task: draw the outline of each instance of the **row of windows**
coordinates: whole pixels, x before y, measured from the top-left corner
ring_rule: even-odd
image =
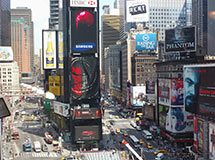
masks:
[[[150,9],[150,11],[161,11],[174,12],[178,12],[176,11],[180,12],[182,10],[180,9]]]
[[[12,74],[12,72],[2,72],[3,76],[5,74]]]
[[[5,70],[12,71],[12,69],[10,68],[0,68],[0,72],[2,70],[3,71],[7,71]]]
[[[8,82],[12,82],[12,79],[8,79]],[[3,79],[3,82],[7,82],[7,80],[5,79]]]
[[[179,16],[180,13],[150,13],[150,15],[164,15],[165,17],[165,15],[173,17],[174,16]],[[185,13],[184,14],[185,16]]]

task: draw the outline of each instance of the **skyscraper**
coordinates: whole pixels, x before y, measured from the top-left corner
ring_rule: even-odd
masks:
[[[60,0],[50,0],[50,14],[49,23],[49,27],[50,29],[54,29],[58,28],[59,20],[59,8]]]
[[[19,7],[15,9],[11,9],[11,36],[12,46],[14,53],[14,60],[17,61],[18,65],[20,69],[20,72],[31,72],[33,68],[34,48],[34,38],[33,29],[32,14],[31,9],[25,8],[22,7],[22,8]]]
[[[215,33],[214,29],[215,25],[215,1],[207,0],[193,0],[192,3],[192,24],[196,26],[197,36],[197,56],[208,55],[215,55],[215,48],[214,44],[215,38]]]
[[[0,46],[10,46],[11,44],[11,28],[10,11],[10,0],[0,0]]]

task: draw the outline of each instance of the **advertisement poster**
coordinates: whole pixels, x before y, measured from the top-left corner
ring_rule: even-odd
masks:
[[[64,55],[63,48],[63,32],[59,31],[58,34],[58,67],[61,69],[63,69],[63,55],[64,57],[63,53]]]
[[[60,84],[60,76],[49,76],[48,79],[49,88],[49,92],[53,93],[55,96],[60,96],[61,93],[60,92],[61,89]]]
[[[171,82],[171,105],[183,105],[183,80],[181,79],[172,79]]]
[[[43,31],[43,63],[44,69],[56,69],[57,65],[55,64],[57,63],[56,60],[56,31]]]
[[[210,123],[209,126],[209,158],[210,160],[214,160],[215,158],[215,124],[214,123]]]
[[[63,103],[55,101],[53,103],[54,112],[57,114],[61,115],[65,117],[69,117],[69,115],[70,105],[68,104]]]
[[[149,4],[148,0],[127,0],[126,3],[126,22],[145,22],[149,21]]]
[[[215,72],[215,64],[214,66],[208,67],[200,67],[199,73],[200,71],[199,89],[199,100],[198,98],[199,106],[199,114],[201,114],[207,116],[214,117],[215,115],[215,102],[215,77],[213,76]]]
[[[184,108],[182,107],[171,107],[168,112],[167,114],[166,121],[166,130],[167,130],[173,133],[182,133],[189,132],[193,131],[193,116],[184,111]]]
[[[195,31],[195,27],[193,26],[191,27],[186,27],[182,28],[172,29],[165,30],[165,52],[182,52],[195,51],[196,49]]]
[[[101,127],[97,126],[75,126],[75,141],[79,141],[92,140],[100,140],[101,136],[100,138],[101,132]]]
[[[97,17],[96,13],[98,12],[94,12],[94,8],[80,8],[74,7],[76,8],[72,8],[71,13],[71,49],[73,54],[76,53],[93,53],[91,54],[97,53],[97,39],[98,41],[97,34]]]
[[[202,153],[203,153],[203,146],[204,142],[203,144],[204,138],[203,139],[204,135],[203,126],[204,122],[202,120],[198,119],[197,122],[198,123],[197,132],[198,146],[198,151]]]
[[[136,50],[141,51],[153,51],[157,50],[157,34],[155,33],[150,33],[146,34],[136,34]]]
[[[198,133],[198,123],[196,115],[195,117],[194,115],[193,122],[194,136],[194,150],[197,154],[198,150],[198,141],[197,137]]]
[[[146,94],[155,94],[155,82],[153,81],[146,81]]]
[[[0,61],[13,61],[13,51],[11,47],[7,46],[0,46]]]
[[[101,109],[97,108],[91,108],[87,109],[75,109],[74,112],[74,119],[86,119],[84,120],[89,119],[98,119],[102,118],[102,116]]]
[[[75,100],[89,99],[98,98],[99,94],[99,62],[98,58],[92,57],[75,57],[77,58],[73,58],[71,66],[71,84],[72,98]]]
[[[170,105],[170,94],[171,80],[169,79],[159,79],[158,82],[159,80],[158,85],[159,85],[158,88],[159,104],[168,105]]]
[[[169,107],[167,106],[159,105],[159,123],[162,128],[165,128],[166,126],[166,120],[167,114],[169,110]]]
[[[192,113],[197,113],[198,111],[198,101],[199,83],[200,71],[199,67],[192,67],[184,66],[183,76],[184,86],[184,102],[185,110]]]
[[[144,99],[146,94],[146,87],[144,86],[131,86],[131,104],[134,106],[143,106],[145,103]]]
[[[97,7],[97,0],[70,0],[70,6],[73,7]]]

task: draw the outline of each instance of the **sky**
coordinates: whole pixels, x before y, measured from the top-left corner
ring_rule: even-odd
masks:
[[[49,1],[50,0],[11,0],[11,8],[22,7],[27,7],[31,9],[32,11],[32,20],[34,23],[34,48],[35,54],[39,54],[39,51],[42,47],[42,30],[44,29],[48,29],[48,19],[50,14]],[[104,5],[113,5],[114,0],[99,0],[100,2],[100,8]]]

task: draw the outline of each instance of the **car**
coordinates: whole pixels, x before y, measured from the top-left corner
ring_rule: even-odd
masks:
[[[128,135],[127,131],[123,130],[122,133],[126,138]]]
[[[167,152],[167,150],[161,149],[156,151],[155,150],[154,155],[158,155],[156,154],[161,153],[166,154]]]
[[[140,139],[139,143],[143,145],[146,145],[146,141],[145,143],[144,139]]]
[[[149,143],[148,142],[146,147],[149,149],[153,149],[153,146]]]
[[[42,151],[44,152],[48,152],[48,148],[46,144],[43,144],[42,147]]]
[[[18,140],[19,138],[19,132],[18,131],[14,131],[11,136],[13,140]]]
[[[48,132],[45,132],[44,137],[45,142],[49,144],[52,144],[53,140],[53,136]]]
[[[136,126],[136,130],[139,131],[141,131],[141,127],[140,126]]]

